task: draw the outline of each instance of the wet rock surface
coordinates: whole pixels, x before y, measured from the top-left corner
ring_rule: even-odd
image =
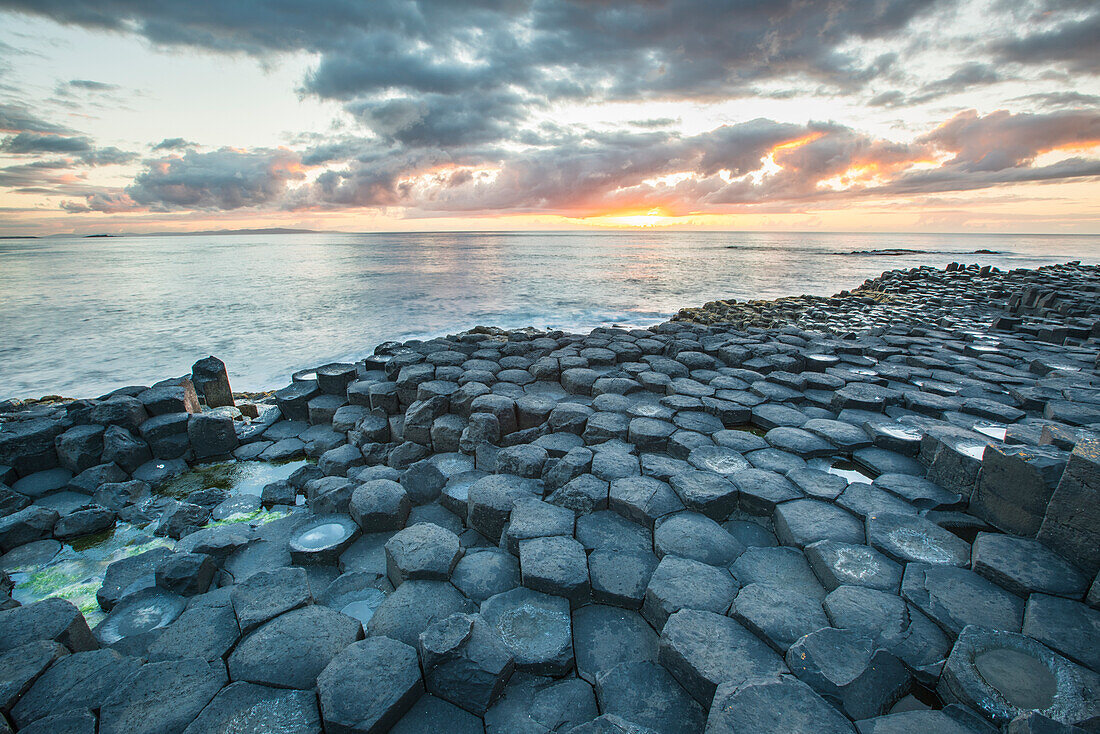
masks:
[[[968,266],[891,271],[837,297],[711,303],[649,329],[599,328],[587,334],[482,328],[438,339],[383,344],[361,363],[320,365],[271,395],[247,398],[231,394],[225,365],[213,358],[196,363],[192,378],[130,388],[93,400],[33,403],[0,414],[0,726],[29,731],[546,732],[947,732],[1092,730],[1100,719],[1100,373],[1100,269],[1071,264],[1008,273]]]

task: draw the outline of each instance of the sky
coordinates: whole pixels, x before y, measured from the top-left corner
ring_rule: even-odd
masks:
[[[1100,4],[1092,0],[454,0],[202,0],[151,2],[140,0],[0,0],[0,235],[76,234],[280,227],[363,232],[663,227],[749,230],[1100,233]]]

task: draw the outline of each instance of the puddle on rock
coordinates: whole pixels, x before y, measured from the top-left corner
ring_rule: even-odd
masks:
[[[872,483],[874,477],[862,468],[850,461],[830,458],[814,458],[806,462],[809,468],[829,473],[843,478],[849,482]]]
[[[973,430],[1000,441],[1004,441],[1006,437],[1007,427],[1005,424],[997,423],[974,423]]]
[[[44,565],[7,568],[15,586],[12,591],[12,597],[23,605],[51,597],[60,597],[72,602],[83,614],[92,628],[105,617],[96,600],[96,593],[101,586],[107,566],[115,561],[138,554],[159,546],[171,548],[174,544],[170,539],[154,537],[149,533],[132,525],[120,523],[113,530],[79,539],[73,543],[63,545],[58,553]]]
[[[256,461],[234,461],[196,465],[189,471],[174,478],[157,489],[158,493],[176,498],[182,498],[196,491],[211,488],[228,490],[231,496],[238,494],[249,494],[260,495],[267,484],[288,478],[298,469],[310,463],[307,459],[282,463],[276,463]]]

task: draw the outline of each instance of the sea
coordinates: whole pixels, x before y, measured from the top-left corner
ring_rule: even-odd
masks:
[[[1100,263],[1100,236],[721,232],[644,230],[599,232],[333,233],[192,235],[0,239],[0,399],[44,396],[94,397],[123,386],[145,384],[188,373],[194,361],[211,354],[225,361],[234,391],[255,391],[282,388],[295,370],[367,357],[379,343],[453,334],[476,326],[531,327],[584,331],[601,325],[646,326],[665,321],[680,309],[719,299],[752,299],[804,294],[832,295],[891,269],[928,265],[942,267],[952,261],[987,264],[1006,269],[1072,261]]]

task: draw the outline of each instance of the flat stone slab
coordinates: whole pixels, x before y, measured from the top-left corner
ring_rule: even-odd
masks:
[[[410,646],[382,635],[353,643],[335,655],[317,678],[318,697],[326,731],[342,734],[360,734],[387,731],[411,708],[424,691],[416,650]]]
[[[923,734],[931,732],[938,734],[997,734],[998,730],[979,719],[975,722],[976,714],[951,716],[946,710],[919,710],[899,712],[856,722],[856,730],[861,734]],[[1009,730],[1016,734],[1022,733]]]
[[[975,539],[972,551],[972,566],[973,570],[1015,594],[1025,597],[1034,592],[1076,598],[1083,596],[1087,589],[1090,581],[1070,562],[1049,549],[1037,540],[995,533],[979,533]]]
[[[419,636],[418,652],[426,690],[476,715],[482,715],[501,694],[505,684],[514,672],[514,659],[495,629],[486,623],[480,615],[456,614],[434,623]]]
[[[76,709],[100,708],[142,665],[141,658],[124,656],[114,650],[104,649],[77,653],[62,657],[41,674],[10,711],[11,720],[21,728],[52,713]]]
[[[909,673],[894,655],[876,646],[873,640],[852,630],[825,628],[801,638],[787,651],[786,661],[793,673],[805,682],[820,695],[853,719],[861,719],[882,714],[907,693],[911,684]]]
[[[754,678],[741,682],[727,682],[718,686],[707,720],[706,734],[739,734],[743,732],[781,731],[787,734],[854,734],[855,730],[849,721],[805,683],[789,675]]]
[[[654,546],[659,557],[670,554],[692,559],[716,566],[728,566],[745,550],[745,546],[711,518],[695,512],[685,511],[667,517],[657,523],[654,535]]]
[[[305,570],[297,567],[284,567],[255,573],[231,587],[230,596],[241,631],[247,634],[269,620],[283,613],[312,603],[313,599]]]
[[[709,708],[718,684],[728,682],[740,683],[751,678],[774,676],[788,671],[783,659],[757,636],[736,621],[723,615],[710,612],[684,609],[670,616],[661,633],[659,660],[689,693],[705,708]]]
[[[796,548],[785,546],[778,547],[752,547],[746,550],[729,569],[741,587],[754,583],[759,583],[794,590],[812,598],[823,599],[826,595],[826,591],[813,572],[803,553]]]
[[[649,582],[659,562],[655,555],[647,551],[621,551],[613,549],[596,549],[588,555],[589,574],[593,600],[596,604],[607,604],[636,610],[641,608]]]
[[[856,585],[894,593],[899,591],[903,573],[903,567],[883,554],[867,545],[844,543],[832,540],[822,540],[805,547],[804,551],[812,569],[827,590],[831,591],[843,585]]]
[[[627,519],[648,527],[652,527],[657,518],[685,509],[684,503],[668,483],[649,476],[632,476],[614,480],[610,485],[609,508]]]
[[[599,713],[593,688],[585,681],[571,676],[559,680],[517,672],[513,675],[500,700],[486,712],[484,719],[484,734],[509,734],[513,732],[543,732],[568,731],[581,724],[591,721]]]
[[[551,536],[520,541],[520,571],[523,585],[533,590],[564,597],[576,604],[586,601],[590,592],[587,558],[583,546],[570,536]]]
[[[52,641],[34,641],[13,648],[0,655],[0,711],[9,711],[17,701],[55,660],[69,654],[67,649],[59,643]]]
[[[759,516],[770,516],[778,504],[801,498],[805,495],[790,479],[776,472],[753,468],[739,472],[731,478],[739,490],[739,509],[747,514]]]
[[[226,682],[225,668],[220,663],[213,665],[201,660],[188,660],[148,663],[125,681],[103,705],[100,711],[99,730],[102,734],[157,734],[168,731],[181,731],[195,719]]]
[[[1100,715],[1100,698],[1095,694],[1100,688],[1100,675],[1073,663],[1025,635],[968,625],[962,630],[946,663],[937,690],[943,700],[958,702],[978,710],[997,725],[1004,725],[1023,712],[1034,711],[1064,724],[1093,726]]]
[[[738,587],[729,571],[692,560],[669,555],[663,559],[653,573],[646,590],[641,613],[657,630],[661,629],[670,615],[682,609],[693,609],[723,614],[729,609]]]
[[[520,587],[491,597],[481,604],[481,615],[498,633],[515,660],[516,670],[541,675],[563,675],[572,668],[574,660],[569,602],[565,599]]]
[[[841,586],[829,594],[822,603],[833,627],[852,630],[873,640],[876,645],[887,649],[903,661],[917,679],[926,684],[934,684],[941,671],[943,662],[950,651],[951,643],[946,634],[931,619],[896,595],[860,586]]]
[[[1039,641],[1073,661],[1100,673],[1100,609],[1096,609],[1079,602],[1039,593],[1029,596],[1025,611],[1023,633]]]
[[[1016,632],[1021,629],[1024,609],[1023,600],[970,570],[949,566],[914,563],[906,565],[902,586],[902,595],[937,623],[950,635],[957,636],[964,627],[971,624],[997,630]]]
[[[830,540],[851,544],[862,544],[865,539],[863,523],[855,516],[828,502],[815,499],[799,499],[777,505],[773,515],[775,534],[781,543],[802,548],[822,540]]]
[[[405,528],[394,534],[385,544],[387,576],[395,588],[409,580],[431,580],[444,581],[448,579],[460,556],[461,550],[458,536],[453,532],[433,523],[419,523]]]
[[[368,635],[389,637],[414,647],[420,634],[434,622],[456,613],[468,613],[476,610],[475,605],[464,597],[454,586],[447,582],[424,580],[412,580],[402,584],[377,607],[367,626]]]
[[[362,636],[362,629],[358,621],[321,606],[312,605],[288,612],[264,624],[240,642],[227,660],[230,677],[235,681],[240,680],[282,688],[311,689],[316,683],[317,677],[336,654]]]
[[[908,514],[892,513],[875,513],[867,516],[866,523],[868,543],[875,548],[899,563],[915,562],[930,564],[940,564],[965,567],[969,564],[971,547],[967,542],[936,524],[924,518]]]
[[[657,660],[659,637],[637,612],[617,607],[598,604],[590,604],[575,610],[572,619],[573,644],[578,675],[593,684],[599,674],[625,662]]]
[[[493,595],[505,592],[520,585],[521,578],[518,559],[513,555],[498,549],[480,549],[473,552],[468,552],[458,561],[451,575],[451,582],[474,603],[479,604]]]
[[[214,731],[269,731],[281,734],[313,734],[321,728],[321,721],[315,696],[312,691],[302,691],[271,688],[244,682],[235,682],[219,691],[198,717],[185,729],[183,734],[201,734]]]
[[[963,500],[961,495],[946,489],[925,478],[908,474],[887,473],[874,478],[873,485],[895,495],[921,510],[957,507]]]
[[[177,619],[166,627],[148,647],[146,656],[150,661],[173,660],[195,657],[212,662],[219,661],[226,655],[242,635],[231,602],[220,590],[204,596],[195,597]]]
[[[55,597],[0,612],[0,652],[5,652],[29,642],[44,640],[59,642],[71,652],[79,652],[97,649],[99,645],[79,610],[71,602]]]
[[[686,508],[703,514],[717,521],[724,521],[737,506],[738,487],[722,475],[713,472],[695,470],[674,475],[669,479],[669,483]]]
[[[820,600],[802,594],[789,588],[755,583],[742,587],[735,598],[729,614],[775,650],[782,654],[802,636],[829,626],[829,620],[822,608]]]
[[[621,664],[601,674],[596,681],[596,695],[602,712],[620,716],[624,719],[662,734],[673,734],[702,731],[706,715],[703,709],[664,667],[654,662],[640,661]]]

